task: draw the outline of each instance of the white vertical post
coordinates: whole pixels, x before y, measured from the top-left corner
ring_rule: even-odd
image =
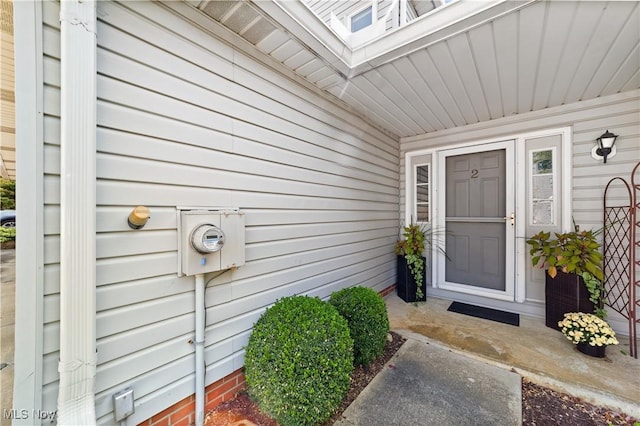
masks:
[[[43,345],[43,267],[44,263],[43,222],[44,187],[43,182],[43,59],[42,2],[34,1],[13,1],[15,45],[16,153],[17,160],[16,199],[20,221],[17,225],[15,306],[16,310],[15,327],[15,361],[13,407],[24,409],[29,413],[42,409]],[[33,425],[33,417],[24,419],[14,418],[12,425]],[[2,392],[10,392],[3,388]]]
[[[59,367],[60,379],[58,401],[58,424],[92,425],[96,423],[94,399],[94,384],[96,371],[95,272],[96,136],[96,5],[94,0],[62,0],[60,13],[61,33],[61,179],[60,300],[60,360]]]

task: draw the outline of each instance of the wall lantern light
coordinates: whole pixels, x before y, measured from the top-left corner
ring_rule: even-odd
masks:
[[[597,144],[593,148],[591,153],[594,159],[598,160],[603,158],[605,163],[607,162],[607,158],[613,157],[616,153],[616,147],[614,146],[616,139],[619,136],[612,133],[607,130],[606,132],[596,139]]]

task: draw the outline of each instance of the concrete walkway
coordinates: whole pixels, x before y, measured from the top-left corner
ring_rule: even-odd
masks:
[[[583,399],[594,404],[610,408],[640,418],[640,360],[628,357],[628,339],[619,335],[620,346],[607,348],[607,357],[603,359],[593,358],[580,353],[560,332],[546,327],[543,319],[521,316],[519,327],[489,321],[447,311],[450,301],[430,298],[426,303],[413,304],[404,302],[393,293],[385,298],[391,329],[403,335],[408,340],[397,353],[343,414],[343,419],[334,424],[342,426],[414,424],[427,425],[471,424],[476,425],[522,425],[521,378],[525,377],[534,382]]]
[[[405,303],[393,293],[385,298],[391,329],[411,339],[420,340],[448,348],[452,354],[459,354],[477,361],[513,372],[534,382],[583,399],[591,403],[626,413],[640,419],[640,359],[629,357],[629,339],[619,335],[620,345],[608,347],[605,359],[590,357],[579,352],[559,331],[546,327],[542,318],[535,318],[521,315],[519,327],[476,318],[446,311],[451,301],[431,298],[425,303]],[[445,359],[439,368],[445,368],[449,362]]]
[[[410,337],[388,364],[373,380],[343,414],[343,419],[334,424],[343,426],[396,425],[515,425],[522,425],[521,378],[518,374],[454,352],[439,344]]]

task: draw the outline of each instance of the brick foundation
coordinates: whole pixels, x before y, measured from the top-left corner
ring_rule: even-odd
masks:
[[[242,367],[227,376],[209,385],[205,390],[205,417],[207,412],[211,411],[221,403],[231,399],[236,396],[239,392],[245,388],[246,382]],[[191,395],[150,418],[140,423],[139,426],[187,426],[195,424],[195,395]],[[395,291],[396,285],[394,284],[378,293],[383,297]]]
[[[384,297],[390,294],[395,291],[396,287],[396,284],[394,284],[386,288],[379,292],[379,294],[383,297]]]
[[[186,426],[195,424],[195,395],[191,395],[150,418],[140,423],[139,426]],[[205,414],[223,402],[232,399],[239,392],[245,388],[245,380],[243,369],[239,369],[206,387],[205,392]]]

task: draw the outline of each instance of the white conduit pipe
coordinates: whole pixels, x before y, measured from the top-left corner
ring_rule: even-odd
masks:
[[[205,370],[204,348],[205,342],[205,285],[204,274],[197,274],[195,277],[195,404],[196,426],[202,426],[204,422]]]

